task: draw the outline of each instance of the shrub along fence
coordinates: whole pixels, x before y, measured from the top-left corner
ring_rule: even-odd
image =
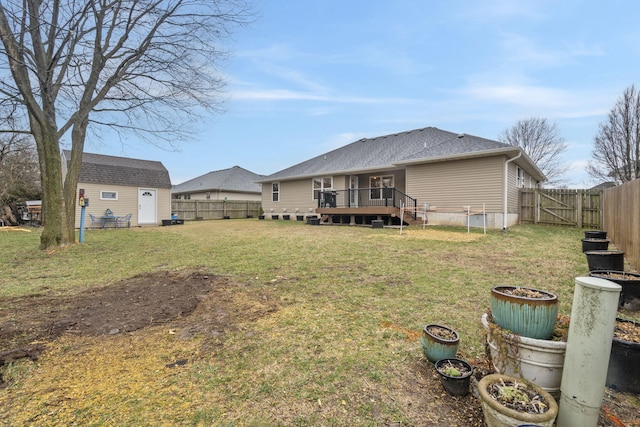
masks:
[[[261,213],[261,201],[217,200],[172,200],[172,213],[178,216],[178,218],[186,220],[202,220],[232,218],[236,219],[241,218],[258,217]]]
[[[524,224],[537,224],[560,225],[577,227],[602,228],[603,223],[602,206],[602,190],[566,189],[519,189],[519,223]]]
[[[607,235],[618,249],[625,251],[625,259],[636,269],[640,268],[640,179],[639,179],[614,187],[604,190],[603,197],[603,204],[604,218],[603,229],[607,231]]]

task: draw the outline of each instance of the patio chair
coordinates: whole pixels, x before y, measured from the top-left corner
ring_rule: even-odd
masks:
[[[132,215],[131,213],[128,214],[122,217],[117,218],[116,221],[116,228],[120,228],[121,226],[126,224],[126,228],[130,228],[130,223]]]
[[[91,229],[95,229],[94,228],[97,222],[97,218],[92,214],[88,214],[91,220]]]

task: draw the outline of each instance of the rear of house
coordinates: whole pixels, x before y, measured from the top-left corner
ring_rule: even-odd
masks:
[[[270,175],[263,180],[263,207],[266,217],[271,219],[320,217],[325,223],[369,224],[374,220],[383,220],[386,224],[419,223],[426,219],[429,224],[466,225],[468,221],[475,225],[486,223],[487,227],[499,228],[511,226],[517,222],[518,189],[537,186],[545,177],[520,148],[471,135],[457,134],[433,128],[425,128],[374,138],[361,140]]]
[[[109,209],[115,216],[124,216],[131,214],[129,226],[153,226],[161,224],[163,219],[171,219],[171,184],[169,174],[165,167],[160,162],[88,153],[84,152],[77,190],[84,190],[85,199],[89,199],[89,204],[86,209],[85,227],[90,227],[92,223],[90,214],[99,222],[93,226],[102,226],[101,219]],[[64,150],[63,155],[63,166],[65,174],[70,156],[70,151]],[[75,226],[79,229],[81,208],[77,205],[76,210]]]
[[[209,172],[205,174],[173,186],[171,193],[174,200],[222,200],[261,201],[261,186],[257,181],[265,177],[249,171],[239,166],[234,166],[230,168]]]

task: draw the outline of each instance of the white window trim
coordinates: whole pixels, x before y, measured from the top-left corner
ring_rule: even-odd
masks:
[[[312,200],[319,200],[316,196],[316,192],[320,192],[331,191],[333,190],[333,176],[323,176],[325,177],[320,177],[312,178],[311,182],[312,184]],[[324,182],[325,178],[330,180],[330,185],[328,188],[324,187]],[[320,182],[320,188],[316,189],[315,184],[316,180]]]
[[[117,201],[119,196],[118,191],[110,190],[100,190],[100,200]],[[104,197],[103,194],[105,193],[111,193],[115,195],[115,197]]]
[[[380,200],[384,199],[384,188],[394,188],[395,184],[395,175],[370,175],[369,178],[369,200]],[[372,179],[377,178],[380,180],[381,187],[372,187]],[[379,198],[372,198],[372,192],[375,188],[379,190]],[[390,179],[391,187],[386,187],[382,185],[385,179]]]
[[[524,169],[518,166],[516,166],[516,188],[525,188],[525,183],[526,175]]]
[[[271,196],[272,194],[271,201],[274,203],[279,203],[281,198],[281,187],[280,182],[273,182],[271,186]],[[277,200],[274,200],[274,194],[277,194],[278,197]],[[274,190],[274,185],[277,185],[277,192],[275,191]]]

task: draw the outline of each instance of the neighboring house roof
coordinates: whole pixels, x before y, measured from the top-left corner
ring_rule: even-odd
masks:
[[[536,179],[541,181],[545,179],[544,175],[524,152],[518,147],[471,135],[453,133],[433,127],[428,127],[399,133],[372,138],[365,138],[285,169],[268,176],[259,182],[294,179],[329,174],[351,174],[397,167],[403,165],[503,154],[511,158],[522,152],[522,160],[517,163],[526,165],[525,169]]]
[[[231,168],[210,172],[177,185],[173,185],[172,194],[187,193],[192,193],[210,191],[223,191],[253,193],[261,194],[261,185],[256,182],[264,177],[264,175],[259,175],[238,166],[234,166]]]
[[[591,190],[597,190],[610,188],[616,186],[616,183],[614,182],[609,181],[607,182],[603,182],[597,185],[589,189]]]
[[[87,153],[83,153],[82,164],[79,177],[79,183],[91,183],[113,185],[145,187],[160,188],[171,188],[171,183],[168,171],[161,162]],[[68,150],[63,150],[63,156],[68,166],[72,153]]]

